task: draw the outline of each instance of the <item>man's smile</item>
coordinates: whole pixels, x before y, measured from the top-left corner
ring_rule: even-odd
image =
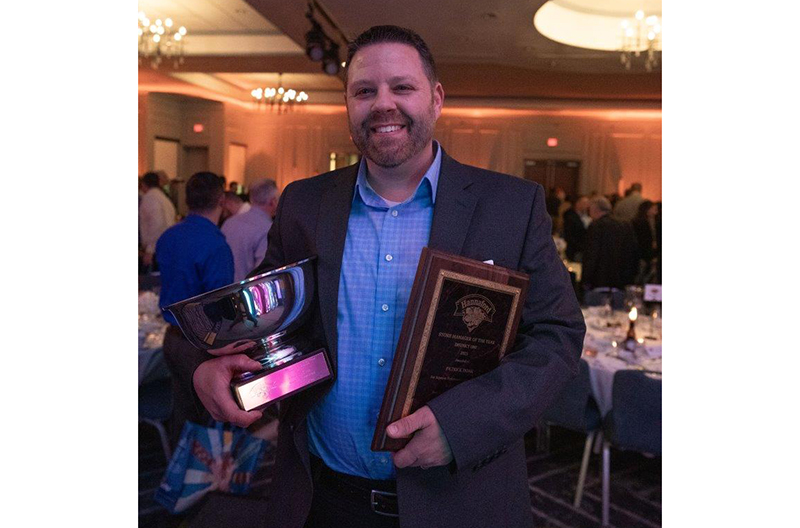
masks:
[[[397,125],[393,124],[391,125],[383,125],[369,128],[373,133],[382,134],[388,134],[396,132],[401,130],[405,128],[405,125]]]

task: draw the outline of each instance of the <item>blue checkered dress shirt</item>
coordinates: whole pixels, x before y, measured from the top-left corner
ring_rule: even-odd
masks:
[[[371,479],[388,479],[396,477],[390,453],[371,452],[370,446],[421,251],[429,239],[441,160],[441,148],[434,142],[436,153],[434,160],[412,196],[404,202],[396,205],[388,203],[373,190],[366,179],[367,170],[365,159],[361,159],[348,225],[340,277],[337,320],[338,340],[338,376],[330,392],[315,405],[308,417],[309,450],[336,471]]]

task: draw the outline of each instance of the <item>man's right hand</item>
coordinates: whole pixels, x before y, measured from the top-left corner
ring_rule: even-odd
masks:
[[[240,409],[234,400],[230,390],[230,383],[233,377],[239,373],[261,369],[261,364],[244,354],[225,355],[203,362],[195,371],[193,377],[193,384],[196,392],[202,403],[215,420],[232,423],[241,427],[246,427],[262,417],[262,411],[251,411],[247,412]]]

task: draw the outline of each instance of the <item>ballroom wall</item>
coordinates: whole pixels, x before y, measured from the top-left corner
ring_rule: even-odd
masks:
[[[450,155],[462,162],[520,176],[524,174],[525,159],[580,160],[579,192],[587,194],[595,190],[604,194],[622,191],[634,182],[642,182],[644,197],[661,201],[661,112],[657,110],[616,110],[585,108],[525,109],[457,108],[447,106],[437,125],[436,137]],[[150,93],[140,94],[139,159],[139,174],[152,168],[152,145],[156,137],[178,139],[182,146],[205,146],[209,148],[209,170],[224,174],[228,167],[228,149],[231,144],[246,145],[245,183],[260,177],[273,177],[281,188],[292,181],[327,171],[331,152],[345,154],[357,152],[349,139],[344,107],[320,106],[282,115],[256,110],[251,106],[207,101],[177,95]],[[558,138],[558,147],[547,147],[547,138]],[[195,124],[203,124],[203,133],[192,131]]]

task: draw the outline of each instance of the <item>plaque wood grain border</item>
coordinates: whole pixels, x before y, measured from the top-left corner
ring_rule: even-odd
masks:
[[[520,272],[427,248],[423,248],[408,304],[371,447],[375,451],[392,451],[402,448],[409,440],[388,438],[385,431],[387,425],[409,414],[416,392],[431,335],[444,281],[449,280],[512,295],[512,304],[498,356],[498,361],[507,353],[516,334],[529,284],[529,276]]]

